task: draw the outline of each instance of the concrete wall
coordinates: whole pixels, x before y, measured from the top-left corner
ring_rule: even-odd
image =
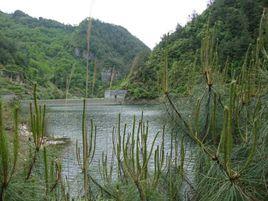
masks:
[[[104,96],[105,99],[125,99],[126,93],[127,95],[127,90],[106,90]]]

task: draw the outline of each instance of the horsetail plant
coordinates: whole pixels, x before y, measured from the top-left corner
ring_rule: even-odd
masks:
[[[156,133],[153,137],[151,141],[149,141],[149,122],[144,121],[143,112],[139,121],[134,115],[133,119],[132,126],[129,130],[127,124],[122,124],[122,120],[119,114],[117,124],[113,129],[112,135],[113,143],[113,152],[115,155],[116,160],[118,160],[116,174],[113,175],[113,157],[109,168],[107,157],[108,156],[103,154],[99,165],[100,173],[105,184],[102,188],[106,189],[106,194],[110,197],[116,200],[125,200],[138,199],[142,201],[155,200],[162,200],[164,197],[170,200],[180,200],[180,192],[185,181],[185,183],[193,190],[194,188],[191,184],[190,180],[185,173],[185,148],[183,140],[180,144],[178,139],[174,135],[175,141],[172,137],[169,153],[166,152],[165,147],[165,125],[161,131]],[[138,193],[138,197],[123,192],[124,186],[131,186],[132,189]],[[112,186],[113,180],[110,178],[113,176],[117,178],[115,187]],[[165,191],[165,196],[157,191]]]
[[[211,68],[215,66],[216,54],[212,51],[214,47],[212,39],[207,35],[202,42],[201,55],[201,63],[205,71],[205,82],[208,88],[197,101],[193,114],[193,118],[186,118],[182,112],[181,113],[171,99],[168,93],[165,93],[168,103],[182,124],[177,124],[183,128],[183,132],[187,135],[199,146],[206,157],[206,163],[211,165],[207,167],[208,172],[203,171],[207,168],[200,168],[196,170],[204,174],[201,180],[197,180],[199,193],[205,191],[211,188],[203,188],[207,178],[216,186],[224,185],[225,190],[216,192],[212,187],[210,193],[201,196],[198,192],[196,198],[200,200],[229,200],[235,197],[239,200],[257,200],[264,197],[265,189],[260,193],[256,193],[257,189],[248,190],[251,184],[247,177],[251,176],[253,163],[261,155],[256,150],[261,125],[264,108],[261,99],[261,92],[265,87],[263,87],[259,76],[266,69],[260,69],[265,63],[265,56],[259,56],[265,54],[265,50],[261,37],[257,41],[255,49],[250,53],[251,46],[250,46],[241,71],[231,76],[233,77],[224,80],[224,91],[229,91],[229,93],[220,93],[217,89],[216,83],[217,79],[212,79]],[[216,67],[213,76],[219,75],[223,77],[227,77],[224,72],[217,71]],[[246,152],[239,159],[237,155],[239,150]],[[222,183],[217,180],[225,178],[226,183]],[[197,159],[197,163],[203,164],[203,161]],[[264,22],[265,11],[261,24],[261,26]],[[262,179],[268,177],[263,174]],[[217,173],[216,169],[221,171]],[[201,118],[203,114],[205,118]],[[215,192],[214,196],[211,192]]]
[[[47,154],[47,149],[45,146],[43,149],[44,171],[44,177],[46,190],[46,194],[47,196],[51,195],[51,194],[62,181],[61,180],[61,172],[62,174],[61,162],[57,160],[55,161],[49,161]]]
[[[163,170],[164,162],[165,158],[164,145],[164,128],[162,133],[162,137],[159,144],[155,150],[155,144],[160,132],[157,133],[153,139],[150,149],[148,145],[149,127],[148,122],[145,123],[143,119],[143,113],[140,120],[136,129],[136,118],[134,115],[133,120],[132,129],[130,133],[127,133],[127,126],[125,123],[121,133],[121,116],[119,115],[116,130],[117,136],[113,136],[113,138],[116,138],[116,144],[114,139],[113,144],[117,161],[117,175],[122,181],[129,180],[135,185],[140,197],[142,201],[148,200],[146,193],[146,186],[150,186],[154,189],[158,186],[159,182],[159,178]],[[153,160],[155,165],[154,171],[152,179],[153,180],[149,179],[149,161]],[[115,133],[115,129],[113,129],[113,133]]]
[[[4,130],[4,125],[2,113],[3,113],[3,105],[1,101],[0,102],[0,155],[1,153],[0,162],[0,167],[1,173],[0,180],[1,178],[0,195],[0,201],[5,201],[5,194],[9,186],[9,184],[15,173],[15,172],[17,165],[19,150],[19,143],[18,124],[18,108],[15,108],[13,118],[14,122],[13,135],[13,159],[12,156],[11,151],[9,148],[9,140]]]
[[[96,61],[94,61],[93,66],[94,70],[93,73],[92,88],[92,96],[94,94],[95,86],[97,78],[97,66]]]
[[[26,178],[27,181],[30,177],[37,158],[38,153],[44,141],[45,129],[45,119],[46,109],[46,105],[43,106],[43,108],[38,104],[37,95],[37,86],[35,83],[34,88],[34,93],[33,91],[34,99],[34,110],[31,102],[30,105],[30,126],[32,134],[34,145],[35,150],[29,166],[28,172]]]
[[[82,123],[82,162],[81,164],[80,149],[78,145],[78,141],[76,144],[76,152],[78,164],[79,164],[83,173],[83,183],[84,195],[86,200],[90,200],[92,199],[90,193],[89,194],[90,191],[89,178],[91,178],[89,174],[89,169],[95,154],[96,144],[96,127],[92,119],[90,120],[91,126],[90,131],[90,135],[88,136],[87,128],[86,107],[86,99],[84,99],[83,102]]]

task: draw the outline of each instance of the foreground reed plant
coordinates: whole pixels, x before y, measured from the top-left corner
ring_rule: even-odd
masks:
[[[194,199],[199,200],[267,200],[268,191],[267,190],[267,163],[263,161],[267,159],[267,140],[261,141],[267,137],[267,107],[267,83],[261,77],[267,73],[267,59],[265,55],[266,50],[262,33],[260,35],[254,48],[250,47],[240,72],[235,74],[231,73],[232,77],[223,77],[227,75],[220,70],[215,62],[217,54],[212,50],[217,49],[213,41],[213,31],[207,29],[207,35],[203,38],[201,53],[201,66],[203,66],[203,73],[205,82],[204,93],[200,95],[194,93],[190,103],[196,105],[193,111],[189,114],[185,115],[174,102],[171,97],[168,90],[168,78],[167,73],[164,74],[164,91],[170,110],[176,118],[177,125],[182,129],[184,134],[190,138],[199,148],[195,162],[196,180],[196,191]],[[264,21],[267,17],[266,11],[264,11],[260,28],[262,29]],[[167,72],[168,64],[166,63],[164,71]]]
[[[117,140],[114,144],[114,148],[116,148],[116,152],[115,152],[118,164],[117,168],[119,172],[124,174],[123,178],[127,178],[131,180],[135,185],[138,190],[140,197],[141,201],[147,200],[146,191],[145,192],[146,186],[151,186],[152,188],[156,188],[158,184],[160,175],[164,165],[165,156],[164,147],[164,129],[163,129],[161,142],[154,151],[154,171],[153,178],[150,183],[148,183],[149,169],[148,163],[152,156],[153,151],[156,140],[158,136],[159,132],[155,135],[151,146],[149,149],[148,141],[149,129],[148,122],[145,123],[143,120],[143,113],[141,119],[138,123],[138,127],[136,132],[135,130],[136,120],[134,115],[132,132],[127,135],[126,124],[124,125],[123,136],[121,136],[120,129],[120,114],[118,119],[117,134]]]
[[[34,113],[30,105],[31,128],[33,141],[26,142],[19,135],[19,123],[18,107],[15,106],[13,117],[14,125],[12,131],[7,133],[12,137],[8,136],[4,127],[4,123],[2,115],[3,105],[4,104],[0,103],[0,181],[1,179],[0,198],[1,201],[8,200],[20,201],[28,200],[26,201],[45,200],[68,200],[68,192],[66,192],[61,176],[61,164],[59,160],[54,160],[54,156],[51,156],[51,150],[47,151],[47,147],[43,146],[44,140],[44,131],[45,125],[44,121],[45,115],[45,108],[42,110],[37,101],[36,90],[36,85],[34,91],[34,99],[35,111]],[[29,154],[27,159],[27,154],[26,147],[29,142],[30,147],[34,146],[34,155]],[[42,149],[43,147],[43,154],[39,155]],[[23,142],[20,150],[20,141]],[[17,166],[26,167],[24,168],[17,168]],[[33,174],[34,171],[38,174]],[[30,166],[28,163],[30,160]]]
[[[77,141],[76,146],[76,153],[78,164],[80,165],[83,175],[83,189],[84,193],[82,197],[83,200],[104,200],[109,199],[121,201],[136,200],[183,200],[182,192],[186,185],[189,192],[195,190],[189,181],[190,180],[185,173],[185,147],[182,139],[180,144],[178,139],[175,135],[171,138],[169,151],[165,151],[165,127],[152,137],[149,133],[149,123],[144,121],[143,113],[138,121],[134,115],[132,125],[129,131],[127,124],[122,125],[121,114],[118,115],[118,121],[112,132],[112,140],[113,146],[111,155],[102,154],[102,159],[99,160],[99,168],[100,178],[94,179],[90,173],[91,165],[95,153],[96,141],[96,127],[91,119],[90,136],[87,135],[86,119],[86,103],[85,99],[83,103],[82,124],[82,155]]]
[[[79,146],[78,145],[78,140],[76,143],[76,155],[79,166],[80,166],[83,173],[83,182],[84,182],[83,186],[84,192],[84,196],[85,200],[92,200],[90,192],[90,188],[89,179],[90,178],[89,174],[89,170],[90,164],[91,164],[95,154],[96,142],[96,127],[94,124],[92,119],[91,118],[91,123],[90,136],[88,136],[87,126],[86,107],[86,101],[84,98],[83,103],[82,124],[82,163],[81,160],[80,154],[81,155]]]
[[[33,141],[34,143],[34,153],[31,160],[26,178],[27,181],[30,177],[34,166],[38,156],[37,156],[41,147],[44,142],[45,132],[45,122],[46,106],[44,105],[42,109],[42,106],[38,105],[37,96],[37,87],[35,83],[33,92],[34,96],[34,109],[33,111],[32,103],[30,103],[30,123]]]
[[[113,151],[109,165],[108,156],[103,153],[103,156],[100,162],[100,174],[102,179],[101,182],[103,184],[102,189],[105,189],[103,196],[108,199],[109,198],[116,200],[122,200],[126,201],[131,200],[140,200],[144,201],[153,200],[183,200],[182,192],[184,187],[187,186],[192,191],[193,189],[185,172],[185,148],[183,140],[179,144],[179,139],[175,136],[171,137],[171,139],[168,150],[165,147],[165,127],[154,135],[152,137],[149,132],[149,123],[144,120],[143,113],[138,121],[134,115],[133,122],[129,130],[127,124],[122,125],[121,115],[119,113],[117,125],[113,129]],[[116,161],[116,168],[114,168],[114,158]]]
[[[13,145],[12,149],[10,149],[9,142],[9,140],[4,130],[4,125],[2,113],[3,108],[2,103],[1,101],[0,103],[0,152],[1,156],[0,161],[0,168],[1,172],[0,177],[1,181],[0,192],[0,200],[3,201],[5,200],[5,194],[9,187],[10,182],[14,175],[16,170],[18,158],[19,148],[19,143],[18,124],[18,108],[15,108],[14,113],[13,120],[14,118],[13,139]]]

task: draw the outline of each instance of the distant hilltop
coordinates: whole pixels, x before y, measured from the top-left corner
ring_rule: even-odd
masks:
[[[150,51],[147,46],[121,26],[105,23],[95,19],[92,20],[92,28],[90,40],[90,50],[88,56],[86,51],[87,41],[86,43],[88,24],[88,19],[86,19],[77,26],[66,25],[56,21],[42,18],[34,18],[21,11],[17,10],[12,14],[7,14],[0,11],[0,86],[0,94],[15,94],[21,96],[30,96],[32,91],[32,83],[38,83],[40,92],[39,95],[44,98],[64,98],[66,95],[66,86],[69,97],[80,97],[85,95],[86,69],[86,62],[89,61],[89,79],[88,94],[93,97],[103,96],[105,90],[111,83],[111,74],[107,81],[102,80],[102,73],[113,71],[118,75],[113,77],[112,84],[116,84],[117,80],[123,79],[129,73],[133,60],[137,54],[142,51]]]

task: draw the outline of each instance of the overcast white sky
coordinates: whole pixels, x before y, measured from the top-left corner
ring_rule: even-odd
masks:
[[[120,25],[126,28],[134,35],[144,42],[147,45],[152,49],[160,40],[162,35],[175,29],[177,23],[183,25],[189,20],[189,16],[194,10],[200,14],[207,6],[208,0],[0,0],[0,10],[4,12],[11,13],[17,10],[21,10],[34,17],[42,17],[52,19],[68,24],[77,25],[84,19],[89,16],[102,20],[102,21]]]

